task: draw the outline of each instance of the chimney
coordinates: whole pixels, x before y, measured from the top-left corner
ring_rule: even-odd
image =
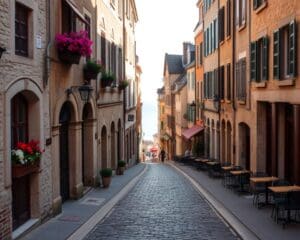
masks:
[[[183,65],[186,65],[188,62],[188,47],[189,43],[187,42],[183,42],[183,60],[182,58]]]

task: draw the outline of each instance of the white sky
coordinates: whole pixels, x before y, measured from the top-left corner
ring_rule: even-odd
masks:
[[[162,86],[163,71],[164,57],[165,53],[174,54],[182,54],[182,42],[187,41],[194,42],[194,35],[193,31],[198,21],[198,13],[196,5],[197,0],[136,0],[136,4],[139,18],[136,29],[137,54],[139,58],[143,73],[142,76],[142,97],[144,105],[143,108],[143,125],[144,139],[152,139],[152,135],[157,132],[157,89]]]

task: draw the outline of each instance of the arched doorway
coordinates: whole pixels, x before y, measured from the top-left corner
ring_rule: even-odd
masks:
[[[12,178],[12,211],[13,229],[15,229],[30,219],[31,212],[30,205],[30,175],[26,175],[19,178]],[[11,148],[14,149],[16,148],[18,142],[28,142],[29,129],[28,124],[28,101],[21,92],[12,98],[11,103]]]
[[[239,126],[239,140],[240,152],[239,150],[240,156],[240,163],[245,169],[250,170],[250,130],[249,126],[245,123],[240,123]]]
[[[116,153],[115,148],[116,150],[115,143],[115,125],[113,121],[111,124],[111,167],[112,169],[116,169]]]
[[[60,194],[63,202],[69,199],[70,197],[70,185],[69,156],[69,129],[72,116],[72,106],[70,102],[65,102],[62,107],[60,112],[59,119],[60,127],[59,132],[60,140],[59,144],[60,150]]]
[[[121,160],[121,147],[122,145],[121,138],[122,140],[121,135],[122,137],[121,133],[122,135],[121,128],[121,120],[119,119],[118,123],[117,138],[117,159],[118,161]]]
[[[84,186],[89,186],[93,185],[93,116],[92,107],[90,103],[86,103],[84,106],[82,116],[82,182]]]
[[[230,122],[228,120],[227,125],[227,157],[226,162],[229,163],[233,163],[232,154],[232,147],[231,140],[232,130]]]
[[[108,167],[107,162],[107,130],[105,126],[103,126],[101,132],[101,168],[104,169],[102,168],[106,168]]]
[[[222,120],[221,127],[221,147],[220,145],[221,149],[221,162],[224,163],[226,162],[226,146],[225,131],[226,127],[225,122],[226,121]]]

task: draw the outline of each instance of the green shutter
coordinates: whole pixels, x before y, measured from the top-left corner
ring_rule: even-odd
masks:
[[[294,77],[296,74],[296,23],[294,19],[289,25],[289,45],[288,62],[288,75]]]
[[[268,38],[267,36],[262,38],[262,79],[264,80],[268,80]]]
[[[276,30],[273,34],[273,68],[273,78],[276,79],[280,79],[280,30]]]
[[[257,65],[256,67],[257,63],[257,42],[251,42],[250,51],[250,58],[251,56],[250,65],[251,68],[250,73],[250,77],[251,81],[256,81],[257,79]]]
[[[258,8],[258,0],[253,0],[253,6],[254,10]]]

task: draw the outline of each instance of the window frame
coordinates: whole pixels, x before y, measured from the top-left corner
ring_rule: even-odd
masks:
[[[29,31],[30,33],[29,18],[30,14],[33,10],[31,9],[19,2],[15,2],[15,19],[14,17],[15,25],[15,55],[21,56],[24,57],[29,57],[30,55],[29,40],[30,42]],[[17,43],[18,40],[24,42],[23,47],[19,47],[19,43],[18,45]],[[22,35],[21,31],[22,32],[21,28],[22,24],[23,26],[24,33]],[[23,19],[20,18],[23,13],[25,15]],[[18,27],[19,25],[20,31],[17,31]],[[19,10],[20,12],[17,11]]]

